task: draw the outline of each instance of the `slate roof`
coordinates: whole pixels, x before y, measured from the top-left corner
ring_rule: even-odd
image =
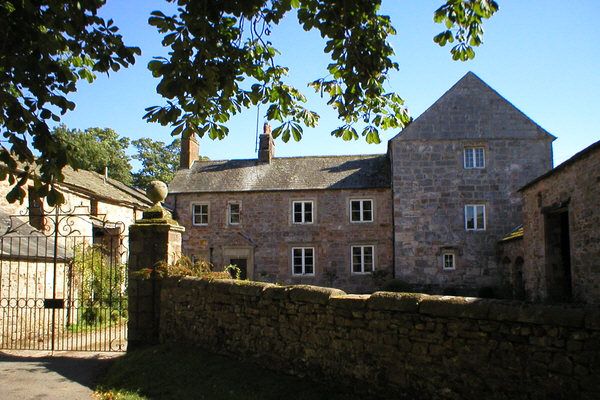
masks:
[[[540,139],[555,140],[556,138],[537,124],[472,72],[468,72],[442,96],[392,140],[466,139],[494,138],[511,139]]]
[[[352,189],[389,188],[391,183],[389,161],[386,154],[379,155],[325,156],[273,158],[270,164],[261,162],[256,159],[244,160],[195,161],[191,168],[179,170],[169,186],[169,193],[228,192],[296,190],[327,189]]]
[[[145,194],[138,190],[130,187],[110,177],[105,181],[104,176],[96,172],[84,170],[75,170],[68,166],[63,169],[64,178],[63,185],[70,187],[102,199],[105,199],[120,203],[124,203],[140,207],[146,207],[152,204]]]
[[[5,211],[0,209],[0,259],[31,259],[52,261],[54,256],[54,237],[45,235],[40,231],[29,224],[26,220],[27,217],[20,217],[12,216]],[[72,257],[74,253],[58,242],[57,249],[57,261],[63,261]]]

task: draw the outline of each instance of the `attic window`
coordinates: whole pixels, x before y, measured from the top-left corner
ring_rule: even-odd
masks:
[[[480,169],[485,168],[485,151],[483,147],[469,147],[464,149],[464,169]]]

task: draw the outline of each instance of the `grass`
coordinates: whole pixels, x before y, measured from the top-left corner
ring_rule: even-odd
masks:
[[[113,364],[96,389],[96,397],[102,400],[182,399],[231,400],[359,400],[369,400],[363,395],[355,394],[330,386],[264,369],[250,362],[243,362],[210,353],[200,349],[163,345],[128,353]]]

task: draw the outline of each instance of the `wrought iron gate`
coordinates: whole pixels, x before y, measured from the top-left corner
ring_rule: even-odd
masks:
[[[0,349],[103,351],[124,351],[126,347],[127,303],[127,241],[124,224],[120,222],[107,222],[103,215],[91,215],[87,207],[78,206],[70,209],[58,208],[43,212],[30,208],[28,215],[4,215],[0,212],[0,329]]]

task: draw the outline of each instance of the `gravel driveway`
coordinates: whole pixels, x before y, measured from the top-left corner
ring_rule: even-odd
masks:
[[[88,400],[92,398],[93,388],[98,378],[115,359],[125,353],[107,353],[57,352],[52,356],[47,352],[13,351],[0,351],[0,398],[5,399],[25,400],[34,399],[60,400],[69,399],[83,399]]]

